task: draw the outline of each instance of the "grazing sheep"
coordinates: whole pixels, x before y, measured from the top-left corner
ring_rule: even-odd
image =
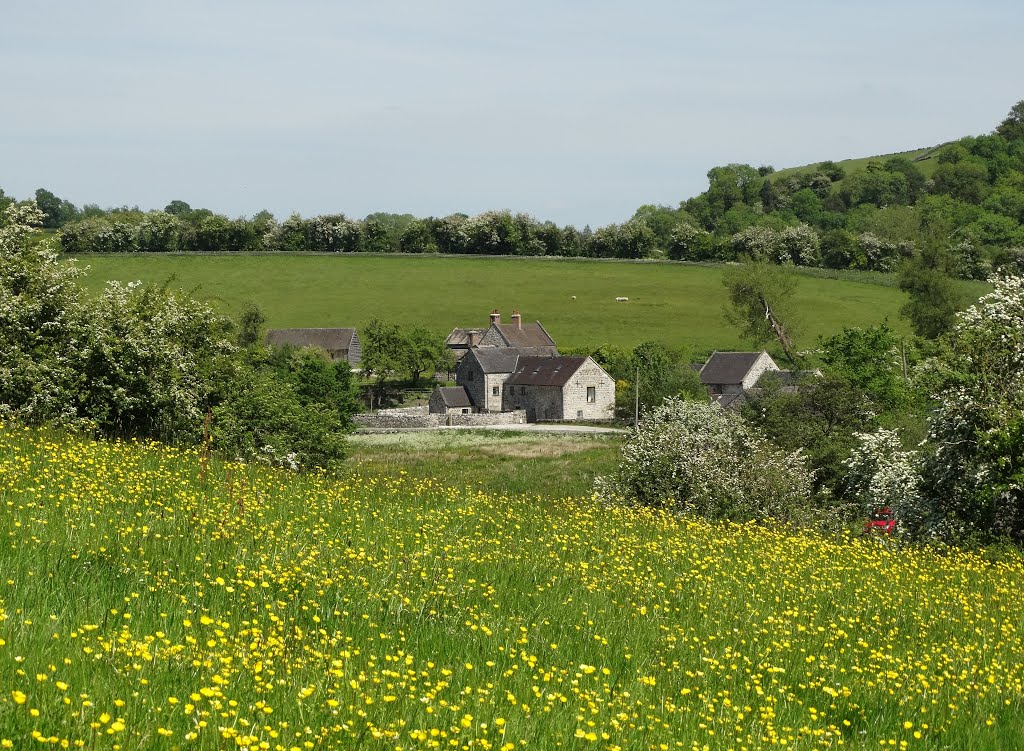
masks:
[[[628,302],[630,298],[626,297],[617,297],[615,298],[616,302]]]

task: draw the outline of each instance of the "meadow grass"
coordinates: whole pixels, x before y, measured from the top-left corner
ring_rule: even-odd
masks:
[[[527,495],[544,498],[589,495],[596,475],[611,473],[617,464],[622,443],[621,435],[558,435],[496,430],[448,430],[377,434],[355,434],[349,438],[353,453],[346,463],[351,470],[363,476],[382,478],[402,473],[416,479],[431,479],[496,495]]]
[[[485,326],[492,308],[507,314],[518,308],[526,321],[540,320],[561,347],[596,348],[604,343],[629,348],[650,339],[703,354],[715,349],[751,348],[723,318],[726,293],[722,283],[723,267],[660,262],[632,263],[586,260],[509,258],[335,255],[154,255],[87,256],[80,260],[92,270],[83,283],[98,292],[108,280],[166,282],[215,303],[226,312],[235,314],[251,301],[264,311],[270,327],[362,326],[375,317],[405,325],[420,324],[445,334],[456,326]],[[800,274],[795,309],[802,323],[796,337],[800,346],[813,346],[817,336],[838,333],[843,326],[866,326],[886,321],[901,332],[909,331],[898,315],[906,295],[879,282],[877,275],[846,275],[840,280]],[[988,289],[982,283],[966,287],[975,298]],[[616,302],[615,297],[629,297],[629,302]]]
[[[869,541],[831,539],[774,528],[712,524],[635,509],[602,507],[589,498],[526,497],[459,488],[402,474],[335,479],[211,461],[200,453],[147,444],[95,442],[10,427],[0,434],[0,749],[51,746],[114,749],[483,749],[902,748],[1009,749],[1024,743],[1021,559],[1015,552],[991,562],[969,553],[885,548]]]

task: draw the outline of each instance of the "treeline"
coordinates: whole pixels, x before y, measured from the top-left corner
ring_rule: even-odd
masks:
[[[723,262],[748,257],[773,263],[888,272],[925,251],[942,256],[943,273],[963,278],[986,278],[994,271],[1019,274],[1024,268],[1024,102],[1019,102],[992,134],[962,139],[935,150],[937,166],[929,177],[915,162],[899,156],[867,163],[866,168],[847,173],[842,165],[827,161],[805,170],[777,175],[771,167],[733,164],[710,169],[708,190],[673,207],[644,205],[626,222],[596,229],[561,226],[512,211],[490,211],[474,216],[455,214],[441,218],[379,213],[355,220],[338,213],[305,218],[297,214],[279,222],[266,210],[251,218],[230,218],[175,200],[160,212],[124,207],[105,211],[92,204],[81,209],[41,188],[34,199],[44,214],[44,227],[58,229],[61,245],[68,254],[152,252],[218,252],[435,253],[640,259],[647,258]],[[0,207],[13,200],[0,192]]]
[[[64,224],[58,233],[62,248],[68,254],[152,252],[213,252],[424,253],[631,258],[644,258],[658,256],[653,232],[642,222],[612,225],[594,232],[537,221],[528,215],[506,211],[490,211],[471,217],[460,213],[442,218],[417,219],[409,215],[376,214],[360,220],[336,214],[304,218],[296,214],[279,223],[266,211],[251,219],[230,219],[204,210],[184,212],[121,210]]]

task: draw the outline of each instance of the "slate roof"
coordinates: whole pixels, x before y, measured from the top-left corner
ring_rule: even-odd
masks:
[[[554,349],[556,346],[554,341],[539,321],[531,324],[493,324],[510,347],[525,348],[549,348]]]
[[[724,384],[740,384],[763,352],[719,352],[715,351],[700,371],[700,379],[705,385]]]
[[[446,345],[450,347],[469,347],[469,333],[476,333],[476,340],[478,343],[486,329],[476,328],[454,328],[446,339]]]
[[[506,385],[564,386],[582,365],[586,361],[587,357],[569,357],[563,356],[549,357],[524,356],[519,358],[512,376],[506,381]]]
[[[355,328],[292,328],[290,329],[272,329],[267,331],[265,341],[268,345],[277,346],[318,347],[329,351],[336,350],[350,350],[353,338],[358,339]]]
[[[471,348],[465,358],[474,357],[484,373],[511,373],[515,369],[517,360],[520,355],[520,350],[513,348],[495,347]]]
[[[748,398],[747,392],[740,392],[736,393],[713,395],[712,402],[725,409],[738,409]]]
[[[445,407],[452,408],[464,408],[473,406],[468,393],[464,387],[459,386],[455,387],[437,387]]]

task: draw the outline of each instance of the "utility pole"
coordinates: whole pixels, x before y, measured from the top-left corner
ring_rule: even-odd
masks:
[[[639,408],[639,389],[640,367],[638,363],[636,371],[635,392],[635,408],[634,427],[638,426]]]

